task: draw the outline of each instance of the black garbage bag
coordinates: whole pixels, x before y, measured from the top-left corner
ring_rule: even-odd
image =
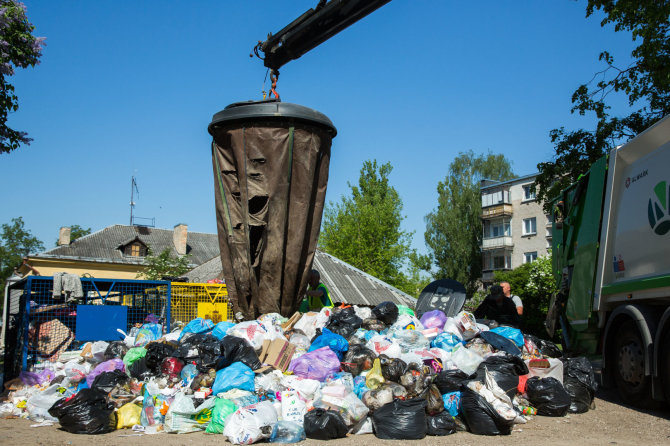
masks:
[[[306,413],[304,417],[304,428],[307,438],[322,440],[327,440],[341,438],[345,437],[348,431],[348,427],[340,414],[335,411],[316,408]]]
[[[571,404],[571,398],[561,382],[552,377],[543,378],[533,377],[528,379],[526,386],[526,392],[528,399],[532,406],[537,408],[539,415],[558,417],[565,416]]]
[[[513,420],[507,420],[501,416],[487,400],[476,392],[465,386],[461,390],[461,409],[469,430],[473,433],[479,435],[510,435],[513,424]]]
[[[407,367],[406,371],[400,378],[399,382],[407,391],[409,396],[413,398],[419,396],[432,384],[433,380],[428,367],[414,363],[410,363]]]
[[[356,315],[353,307],[347,307],[332,314],[328,323],[326,326],[330,331],[344,337],[346,339],[352,336],[357,329],[361,327],[363,320]]]
[[[552,342],[547,340],[542,339],[534,335],[530,334],[524,334],[524,338],[530,339],[537,347],[542,355],[547,356],[553,358],[562,358],[563,354],[561,350]]]
[[[144,358],[147,366],[153,373],[158,374],[160,373],[160,365],[165,358],[174,356],[176,349],[172,345],[158,342],[153,342],[148,344],[145,348],[147,352]]]
[[[124,342],[120,341],[114,341],[109,343],[104,353],[105,360],[109,360],[111,359],[118,358],[122,359],[128,351],[129,349]]]
[[[387,300],[386,302],[383,302],[372,309],[372,312],[375,318],[387,325],[391,325],[396,322],[399,314],[398,308],[396,304]]]
[[[149,369],[146,363],[146,358],[142,357],[131,364],[128,371],[131,377],[143,381],[148,379],[155,375],[153,371]]]
[[[474,380],[485,382],[486,375],[485,370],[488,370],[492,377],[501,389],[512,399],[516,395],[519,382],[519,375],[524,375],[529,373],[527,366],[520,357],[504,354],[506,355],[494,355],[490,356],[478,366]]]
[[[456,421],[453,416],[450,415],[449,412],[444,411],[434,416],[426,416],[427,426],[427,435],[432,436],[446,436],[457,432],[458,426]]]
[[[458,369],[453,370],[446,370],[437,374],[435,378],[434,383],[438,388],[442,395],[460,390],[462,386],[475,377],[475,375],[469,375]]]
[[[110,432],[116,429],[117,419],[113,405],[107,402],[104,394],[97,390],[93,389],[82,389],[74,396],[69,399],[59,399],[48,411],[50,415],[58,419],[62,428],[68,432],[76,434],[101,434]]]
[[[407,364],[400,359],[396,358],[391,358],[383,354],[379,356],[383,376],[386,380],[394,382],[399,382],[401,376],[406,372],[407,368]]]
[[[259,369],[262,365],[257,354],[251,345],[245,339],[233,336],[224,336],[220,343],[220,351],[221,355],[216,363],[215,369],[218,370],[225,368],[236,362],[242,362],[253,370]]]
[[[91,389],[97,390],[104,394],[107,394],[112,391],[113,388],[119,384],[123,384],[127,383],[130,379],[126,373],[120,370],[116,369],[110,372],[104,372],[95,377],[91,385]]]
[[[380,332],[386,329],[386,325],[381,321],[377,319],[369,318],[370,319],[365,319],[362,324],[362,328],[366,330]]]
[[[571,404],[569,410],[572,413],[582,413],[586,412],[593,407],[593,401],[597,385],[593,368],[591,363],[586,357],[578,357],[576,358],[568,358],[563,360],[564,366],[564,380],[563,384],[565,389],[571,397]]]
[[[438,414],[444,411],[444,403],[442,397],[439,390],[435,385],[431,385],[423,392],[421,396],[425,399],[427,403],[426,410],[427,415],[433,416]]]
[[[511,355],[520,357],[522,356],[522,352],[513,341],[492,331],[484,331],[480,333],[480,337],[497,350],[506,352]]]
[[[181,359],[186,363],[195,363],[199,371],[205,371],[215,366],[221,354],[221,345],[219,339],[209,334],[193,334],[189,337],[184,336],[180,342],[179,347],[173,356]]]
[[[415,398],[407,400],[396,400],[383,406],[374,412],[371,417],[376,437],[383,439],[403,439],[408,440],[421,439],[426,436],[427,428],[426,415],[425,411],[426,405],[426,400],[422,398]]]
[[[341,363],[342,369],[346,372],[350,373],[354,376],[358,376],[363,371],[371,369],[376,356],[374,352],[363,345],[357,344],[349,344],[349,350],[345,353],[343,362]]]

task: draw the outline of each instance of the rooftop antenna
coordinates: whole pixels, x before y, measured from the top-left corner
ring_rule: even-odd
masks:
[[[131,185],[130,215],[130,226],[155,227],[155,217],[151,218],[139,217],[134,215],[134,209],[135,205],[134,198],[135,192],[139,196],[139,192],[135,176],[132,176]],[[140,222],[137,221],[140,220]]]

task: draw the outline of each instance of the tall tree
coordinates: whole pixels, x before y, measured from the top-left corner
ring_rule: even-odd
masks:
[[[42,242],[31,234],[29,230],[25,229],[25,225],[21,216],[17,218],[13,218],[9,224],[5,223],[0,227],[0,289],[4,290],[5,281],[13,272],[14,268],[21,266],[23,257],[31,253],[35,253],[44,249]]]
[[[485,178],[497,181],[505,181],[514,177],[509,160],[500,154],[475,155],[472,150],[459,154],[449,166],[449,172],[445,180],[438,183],[438,207],[425,217],[426,225],[425,240],[430,252],[435,268],[434,277],[455,279],[465,285],[469,297],[477,289],[477,281],[481,278],[482,262],[480,246],[482,239],[480,180]]]
[[[633,40],[638,43],[631,54],[633,62],[626,67],[619,67],[610,53],[604,50],[599,56],[606,66],[587,83],[579,86],[572,96],[572,112],[582,115],[594,115],[596,123],[595,128],[590,130],[582,129],[567,131],[563,127],[550,131],[550,137],[555,146],[555,156],[551,161],[538,164],[540,175],[536,178],[537,198],[545,201],[545,209],[549,210],[550,204],[548,200],[558,195],[558,192],[574,181],[589,168],[592,163],[613,148],[632,138],[670,112],[670,0],[649,1],[629,0],[589,0],[586,12],[587,18],[600,9],[605,14],[600,26],[613,24],[616,32],[630,32]],[[628,115],[620,117],[611,116],[605,99],[620,93],[627,97],[631,111]]]
[[[38,64],[45,38],[33,36],[34,26],[27,20],[25,4],[11,0],[0,0],[0,153],[7,153],[18,148],[22,144],[29,144],[31,140],[25,132],[14,130],[7,125],[8,115],[18,110],[18,99],[13,85],[8,82],[6,77],[13,76],[15,68],[26,68]]]
[[[78,239],[84,236],[91,234],[91,228],[84,228],[79,225],[75,224],[70,226],[71,233],[70,234],[70,242],[73,242]],[[58,246],[58,240],[59,242],[58,238],[55,243],[56,246]]]
[[[367,273],[407,292],[409,279],[402,271],[412,252],[410,248],[412,233],[402,230],[401,225],[404,218],[402,214],[403,204],[396,189],[389,183],[389,176],[392,170],[390,162],[379,166],[376,160],[367,160],[361,169],[358,186],[348,185],[351,190],[351,195],[342,197],[339,203],[329,203],[325,211],[319,241],[319,247],[326,252],[345,261]]]

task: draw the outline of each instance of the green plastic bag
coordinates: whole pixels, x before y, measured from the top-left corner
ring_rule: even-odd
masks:
[[[406,306],[402,305],[397,305],[399,315],[406,314],[415,317],[415,312],[410,308]]]
[[[212,410],[211,420],[206,429],[206,433],[217,434],[223,434],[226,419],[237,410],[237,406],[230,400],[222,398],[216,398],[215,404]]]
[[[123,362],[125,365],[126,370],[129,370],[130,366],[136,361],[146,356],[147,350],[143,347],[136,347],[129,349],[123,358]]]

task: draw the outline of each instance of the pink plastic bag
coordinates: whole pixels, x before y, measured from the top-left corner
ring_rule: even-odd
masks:
[[[439,310],[434,310],[424,313],[421,318],[420,321],[426,329],[431,328],[438,328],[441,332],[447,320],[445,313]]]
[[[323,347],[313,351],[303,354],[298,358],[291,361],[289,368],[296,376],[320,381],[324,381],[327,376],[340,370],[340,361],[336,354],[328,347]]]
[[[89,387],[91,386],[95,378],[102,373],[107,372],[113,371],[117,369],[123,371],[125,370],[125,366],[122,359],[116,358],[109,360],[101,363],[87,376],[86,381]]]

